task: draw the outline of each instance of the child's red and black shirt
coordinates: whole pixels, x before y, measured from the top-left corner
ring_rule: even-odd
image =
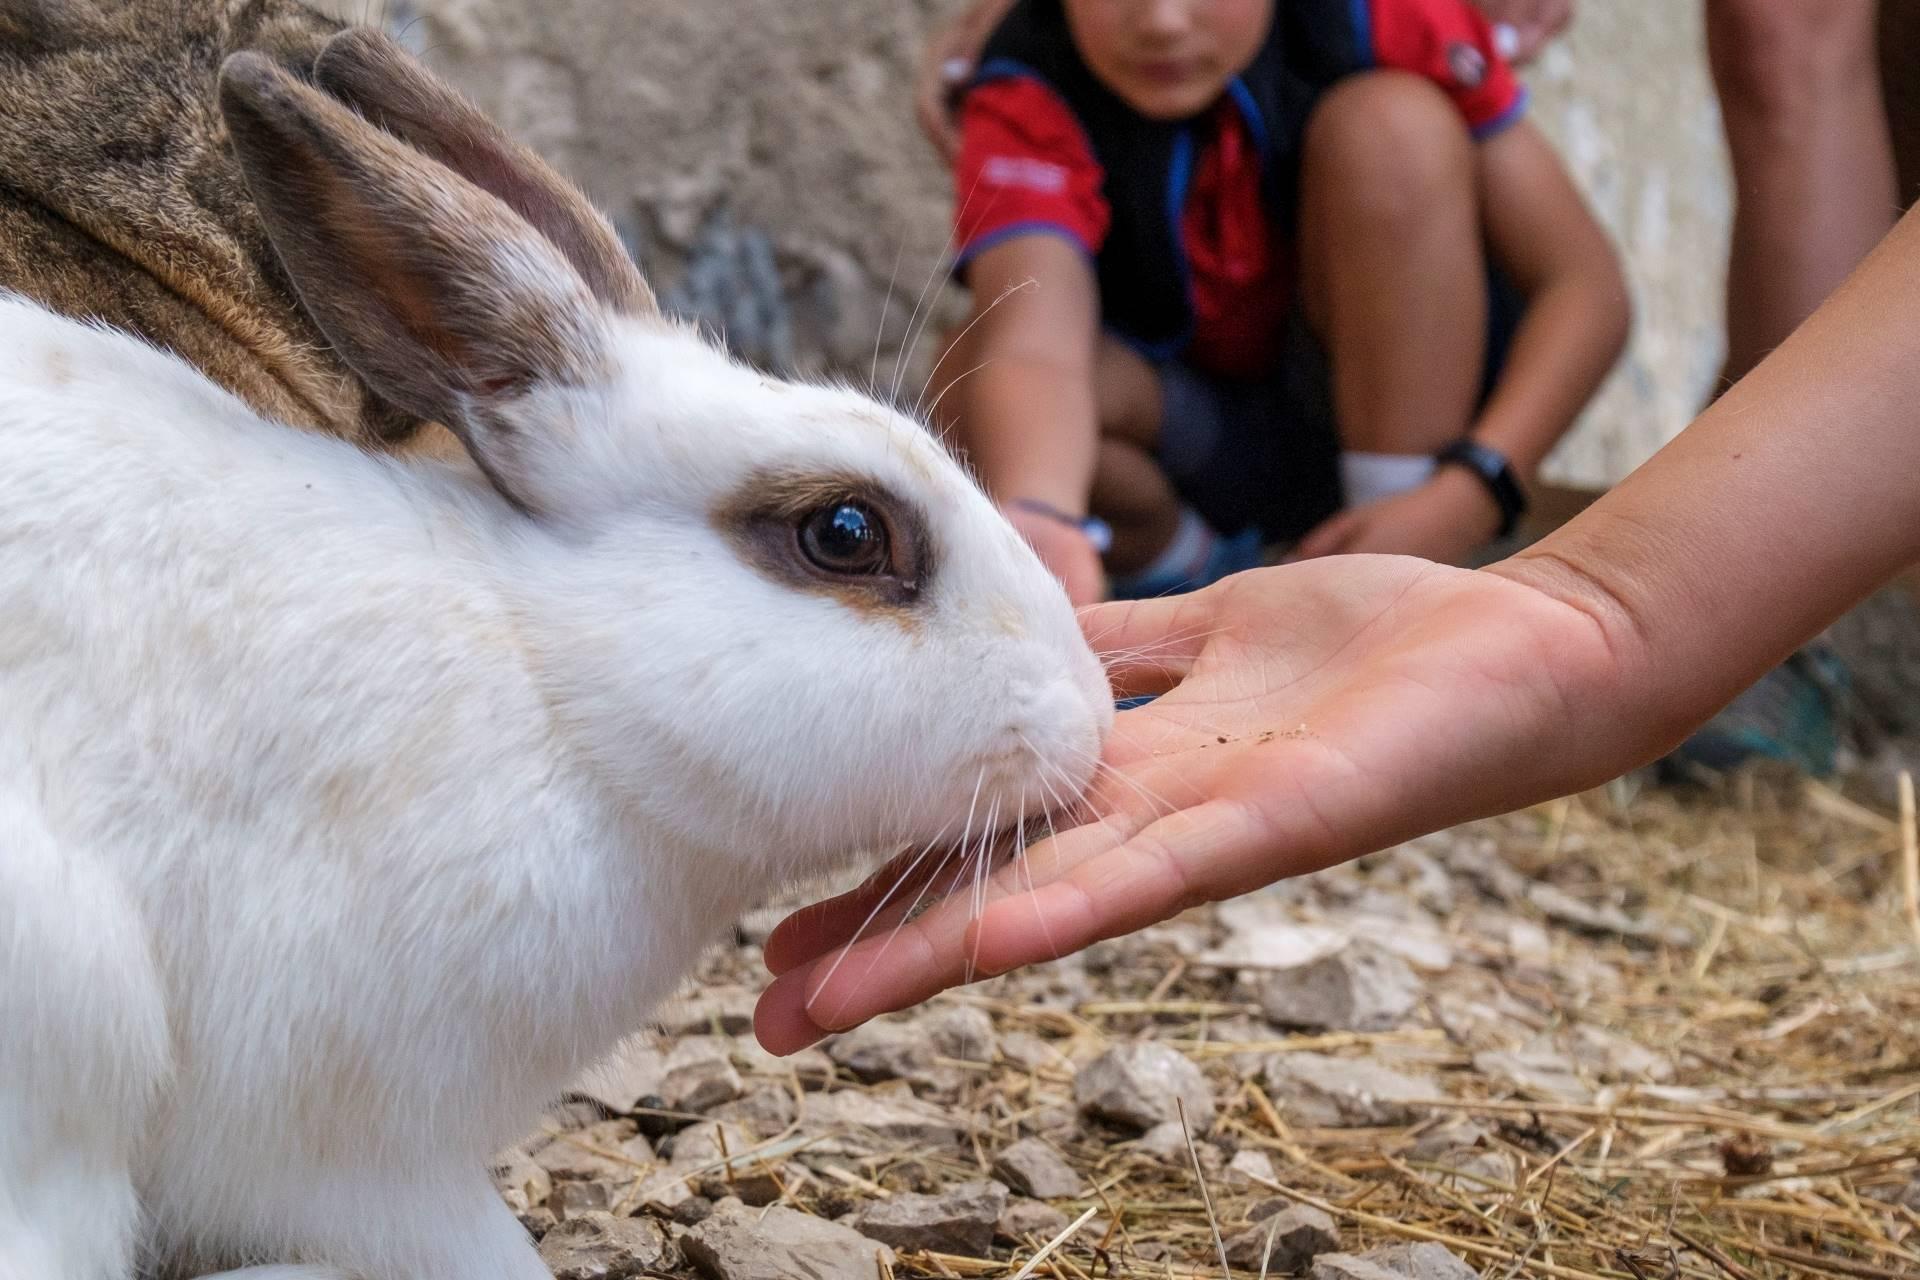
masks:
[[[1293,289],[1292,245],[1275,216],[1261,155],[1273,152],[1272,141],[1258,136],[1265,122],[1250,118],[1246,95],[1230,92],[1206,118],[1193,122],[1198,142],[1180,200],[1178,237],[1189,318],[1180,353],[1197,366],[1226,377],[1251,377],[1272,366]],[[996,69],[991,59],[960,109],[961,144],[956,164],[956,242],[961,263],[1010,237],[1036,233],[1063,236],[1097,260],[1106,248],[1114,211],[1111,182],[1086,125],[1056,85],[1016,64]],[[1424,76],[1445,91],[1476,138],[1490,137],[1520,117],[1526,91],[1496,49],[1490,23],[1465,0],[1343,0],[1317,7],[1339,17],[1356,47],[1355,69],[1396,69]],[[1298,138],[1281,147],[1297,153]]]

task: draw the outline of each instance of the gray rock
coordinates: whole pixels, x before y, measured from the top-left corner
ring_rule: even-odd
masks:
[[[825,1047],[832,1060],[865,1081],[908,1078],[932,1065],[935,1049],[926,1036],[911,1025],[902,1022],[873,1021],[835,1037]]]
[[[1417,1007],[1422,988],[1410,967],[1396,955],[1367,944],[1353,943],[1335,952],[1294,967],[1270,970],[1259,975],[1258,1000],[1267,1019],[1277,1025],[1322,1030],[1380,1030],[1398,1025]]]
[[[988,1254],[999,1218],[1008,1206],[1008,1190],[1002,1183],[976,1180],[958,1185],[939,1195],[902,1193],[862,1209],[851,1224],[865,1236],[899,1248],[980,1257]]]
[[[1395,1276],[1418,1280],[1478,1280],[1478,1272],[1442,1245],[1434,1242],[1418,1242],[1392,1245],[1368,1251],[1358,1257],[1380,1267]]]
[[[1144,1131],[1159,1123],[1178,1119],[1177,1098],[1184,1103],[1188,1127],[1197,1135],[1212,1127],[1215,1111],[1211,1090],[1198,1067],[1174,1049],[1148,1042],[1113,1047],[1075,1073],[1074,1097],[1082,1112]]]
[[[1398,1073],[1367,1059],[1341,1059],[1313,1053],[1298,1052],[1270,1055],[1263,1068],[1266,1085],[1276,1102],[1283,1102],[1288,1118],[1297,1123],[1330,1127],[1398,1125],[1409,1122],[1423,1110],[1416,1103],[1441,1095],[1431,1081]]]
[[[1322,1254],[1313,1261],[1308,1280],[1404,1280],[1404,1277],[1358,1255],[1339,1253]]]
[[[699,991],[669,1003],[661,1009],[657,1020],[663,1030],[676,1036],[712,1034],[738,1036],[751,1030],[757,997],[755,992],[743,986],[727,985]]]
[[[1506,1080],[1535,1097],[1553,1101],[1584,1102],[1591,1100],[1592,1091],[1579,1077],[1571,1059],[1546,1044],[1538,1044],[1519,1051],[1489,1050],[1473,1054],[1473,1065],[1476,1072],[1486,1076]]]
[[[813,1131],[840,1131],[809,1148],[819,1154],[854,1155],[893,1150],[903,1145],[954,1148],[961,1145],[965,1134],[960,1118],[951,1112],[925,1103],[908,1094],[892,1095],[871,1091],[848,1090],[808,1096],[804,1120]]]
[[[1309,1206],[1293,1204],[1230,1238],[1226,1243],[1228,1260],[1234,1267],[1258,1272],[1264,1269],[1269,1275],[1289,1275],[1303,1271],[1320,1255],[1334,1252],[1340,1248],[1339,1233],[1330,1215]]]
[[[992,1170],[1014,1189],[1042,1200],[1069,1197],[1079,1194],[1087,1182],[1050,1145],[1038,1138],[1025,1138],[1008,1146],[995,1157]]]
[[[1004,1059],[1025,1070],[1032,1071],[1044,1069],[1064,1070],[1071,1065],[1065,1055],[1050,1042],[1029,1032],[1021,1031],[1008,1031],[1000,1036],[998,1048]]]
[[[557,1280],[626,1280],[651,1270],[672,1268],[678,1261],[677,1250],[660,1225],[646,1218],[616,1218],[603,1214],[590,1214],[559,1223],[546,1232],[538,1252]]]
[[[1069,1216],[1043,1201],[1014,1197],[1000,1216],[995,1233],[999,1238],[1022,1243],[1030,1238],[1042,1241],[1051,1240],[1070,1224]]]
[[[1264,1152],[1250,1147],[1237,1152],[1226,1165],[1226,1181],[1230,1190],[1243,1191],[1255,1187],[1270,1189],[1279,1182],[1271,1158]]]
[[[1159,1160],[1187,1159],[1187,1137],[1176,1119],[1158,1124],[1145,1132],[1134,1144],[1135,1151]]]
[[[882,1259],[891,1267],[893,1250],[845,1226],[778,1205],[760,1211],[732,1201],[723,1201],[708,1218],[686,1231],[681,1248],[702,1274],[712,1280],[877,1280],[882,1274]]]
[[[784,1131],[795,1119],[797,1108],[794,1098],[787,1088],[776,1084],[769,1084],[749,1091],[743,1097],[713,1108],[708,1112],[714,1119],[734,1124],[761,1139],[769,1139]]]
[[[563,1181],[556,1185],[545,1206],[563,1221],[591,1214],[604,1214],[612,1207],[617,1196],[614,1186],[606,1182],[596,1181]]]
[[[652,1152],[645,1139],[639,1136],[631,1120],[610,1120],[572,1131],[555,1134],[531,1153],[531,1160],[555,1181],[628,1181],[653,1163]]]
[[[670,1110],[692,1113],[703,1113],[714,1107],[741,1097],[744,1092],[744,1083],[730,1060],[731,1041],[719,1036],[688,1036],[678,1041],[667,1056],[659,1092]]]
[[[932,1046],[936,1055],[962,1062],[991,1063],[996,1056],[997,1038],[992,1019],[984,1010],[968,1005],[953,1005],[920,1017],[912,1025]]]

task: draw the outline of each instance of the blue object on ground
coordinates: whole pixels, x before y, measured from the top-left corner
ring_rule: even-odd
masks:
[[[1842,712],[1852,683],[1845,666],[1831,650],[1817,643],[1799,650],[1745,692],[1674,751],[1667,761],[1726,771],[1760,758],[1787,762],[1816,777],[1829,776],[1836,767],[1840,744]]]
[[[1197,573],[1188,574],[1172,572],[1148,576],[1142,575],[1117,579],[1112,583],[1115,599],[1148,599],[1200,589],[1230,575],[1259,566],[1265,547],[1260,529],[1253,527],[1231,537],[1218,536],[1205,563]]]

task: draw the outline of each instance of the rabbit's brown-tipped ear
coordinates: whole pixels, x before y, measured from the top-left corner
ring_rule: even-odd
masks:
[[[608,223],[578,189],[385,35],[369,28],[350,28],[328,41],[315,64],[314,81],[367,118],[497,197],[555,244],[604,303],[629,315],[657,312],[654,295]]]
[[[562,489],[552,464],[569,442],[518,428],[506,410],[521,393],[536,386],[583,386],[607,376],[606,312],[555,246],[493,196],[392,137],[255,52],[232,55],[221,68],[220,106],[264,226],[302,301],[341,357],[380,395],[409,412],[451,427],[499,490],[523,510],[554,510]]]

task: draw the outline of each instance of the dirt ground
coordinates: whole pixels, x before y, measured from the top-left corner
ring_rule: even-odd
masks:
[[[1800,779],[1749,774],[1708,789],[1666,790],[1624,781],[1602,791],[1446,834],[1185,918],[1056,964],[984,983],[788,1060],[765,1056],[747,1030],[768,910],[713,956],[661,1027],[554,1113],[547,1133],[502,1156],[499,1182],[561,1276],[1187,1277],[1280,1275],[1778,1278],[1920,1276],[1920,935],[1912,822]]]

